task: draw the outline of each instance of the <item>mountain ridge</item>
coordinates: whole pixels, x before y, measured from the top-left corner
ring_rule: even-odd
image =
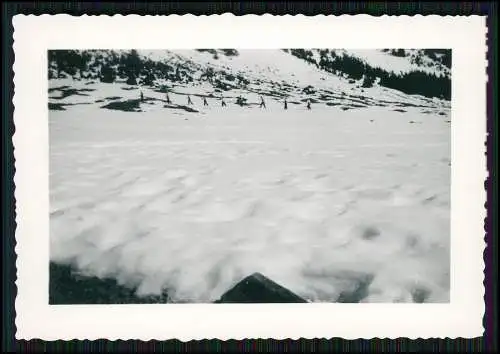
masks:
[[[200,49],[175,51],[165,50],[140,50],[81,50],[49,51],[48,71],[49,79],[70,78],[77,80],[99,80],[106,83],[123,82],[132,85],[143,85],[157,88],[176,85],[193,85],[206,82],[213,87],[214,93],[221,94],[228,91],[260,89],[265,86],[274,88],[261,93],[265,95],[272,91],[280,97],[286,97],[290,92],[292,87],[297,91],[302,91],[307,87],[319,89],[335,90],[340,87],[347,87],[356,91],[376,87],[398,91],[406,95],[415,95],[432,99],[436,98],[447,101],[451,99],[451,71],[443,62],[447,63],[448,54],[426,50],[403,51],[399,50],[358,51],[318,49],[289,49],[257,51],[230,49]],[[279,65],[285,62],[294,69],[300,66],[304,73],[299,80],[293,72],[283,76],[281,72],[286,72],[286,65]],[[302,61],[303,65],[291,59]]]

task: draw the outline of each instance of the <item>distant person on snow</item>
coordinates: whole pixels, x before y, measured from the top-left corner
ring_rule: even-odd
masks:
[[[284,104],[284,109],[287,110],[287,101],[285,97]]]
[[[222,103],[222,107],[226,107],[226,104],[223,98],[220,100],[222,100],[221,105]]]
[[[142,103],[144,100],[144,95],[142,91],[140,93],[140,99]]]
[[[311,102],[310,98],[307,102],[307,109],[310,110],[311,108]]]
[[[166,94],[166,101],[169,105],[171,102],[168,92]]]
[[[188,104],[191,105],[193,104],[191,98],[189,94],[188,96]]]
[[[266,106],[264,100],[262,96],[260,96],[261,99],[260,108],[264,107],[262,108],[266,108]]]
[[[203,99],[203,102],[204,106],[208,106],[208,103],[205,96]]]

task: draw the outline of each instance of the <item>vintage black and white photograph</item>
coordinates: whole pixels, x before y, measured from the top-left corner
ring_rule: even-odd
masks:
[[[486,179],[486,26],[480,17],[242,16],[228,14],[217,16],[18,16],[14,22],[14,136],[16,220],[16,338],[53,340],[92,339],[179,340],[265,338],[419,338],[480,336],[483,330]]]
[[[332,302],[441,303],[450,301],[450,128],[452,51],[448,49],[412,49],[390,48],[356,50],[348,49],[210,49],[182,50],[52,50],[48,52],[50,168],[50,304],[157,303],[257,303]]]

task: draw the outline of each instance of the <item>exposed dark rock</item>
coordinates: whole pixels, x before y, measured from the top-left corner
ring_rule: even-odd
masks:
[[[48,91],[50,93],[54,91],[61,90],[65,90],[71,88],[68,86],[59,86],[61,87],[49,88]]]
[[[118,110],[128,112],[140,112],[140,104],[141,100],[139,99],[130,99],[132,100],[121,101],[117,101],[111,102],[106,105],[102,106],[101,108],[116,110]]]
[[[65,107],[67,106],[84,105],[91,104],[91,102],[73,103],[67,103],[63,104],[59,103],[55,103],[49,102],[48,104],[49,110],[66,110]]]
[[[314,87],[310,85],[306,87],[302,90],[303,93],[308,94],[312,94],[316,93],[316,89],[314,89]]]
[[[199,111],[188,106],[182,105],[170,105],[166,104],[165,106],[164,104],[164,108],[178,109],[187,111],[188,112],[198,113]]]
[[[306,303],[307,301],[266,277],[259,273],[255,273],[245,278],[224,294],[214,303]]]
[[[225,55],[229,57],[234,56],[238,56],[239,54],[237,50],[235,49],[221,49],[221,50],[224,54]]]
[[[363,108],[367,107],[366,105],[352,104],[349,106],[352,108]]]
[[[166,303],[170,301],[166,291],[161,295],[140,297],[136,295],[135,290],[121,285],[112,279],[101,279],[96,277],[79,275],[71,266],[67,265],[58,264],[51,262],[49,270],[49,305],[56,305],[99,304],[129,304],[152,303]]]
[[[49,89],[49,93],[55,91],[55,90],[60,91],[61,91],[61,96],[59,97],[51,97],[51,99],[63,99],[70,96],[74,95],[85,96],[90,96],[87,94],[81,92],[87,92],[96,91],[93,89],[86,89],[88,88],[82,89],[78,89],[70,88],[66,86],[64,86],[59,88]]]
[[[375,276],[371,274],[366,274],[357,278],[354,285],[352,289],[344,291],[338,296],[337,302],[342,303],[358,303],[365,298],[368,294],[368,290]]]
[[[50,103],[49,101],[48,106],[49,110],[58,110],[62,111],[66,110],[63,104],[55,103]]]
[[[303,102],[311,101],[309,102],[313,103],[317,103],[320,101],[314,98],[305,98],[300,100]]]
[[[372,240],[380,236],[380,231],[378,228],[374,227],[368,227],[364,229],[361,235],[361,238],[365,240]]]
[[[414,303],[423,303],[427,300],[431,293],[428,289],[420,287],[416,287],[418,288],[413,289],[411,293],[412,295],[412,299]]]

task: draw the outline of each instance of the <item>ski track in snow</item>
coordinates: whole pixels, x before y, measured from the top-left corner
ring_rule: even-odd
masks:
[[[239,280],[254,272],[260,272],[310,301],[336,301],[342,294],[353,292],[365,279],[371,279],[364,302],[412,302],[418,294],[427,294],[426,302],[449,301],[450,127],[442,116],[425,114],[409,107],[406,113],[393,112],[390,106],[348,111],[316,104],[310,112],[302,106],[292,106],[285,112],[280,103],[269,100],[267,109],[243,108],[231,104],[224,109],[212,98],[209,107],[204,109],[195,101],[199,113],[176,112],[156,104],[142,103],[143,113],[122,112],[98,108],[104,103],[70,106],[68,111],[50,111],[50,182],[51,260],[58,262],[71,262],[87,273],[102,277],[113,276],[122,284],[138,287],[138,295],[156,294],[166,287],[174,302],[209,302],[215,300]],[[137,99],[138,91],[119,90],[120,86],[98,84],[90,99],[111,96]],[[87,96],[69,96],[65,102],[88,102]],[[148,97],[163,97],[160,93],[145,91]],[[172,94],[174,101],[186,98]]]

